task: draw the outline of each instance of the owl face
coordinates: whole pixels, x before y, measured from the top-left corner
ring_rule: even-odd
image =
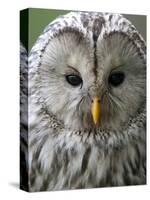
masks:
[[[117,130],[126,125],[130,118],[131,118],[137,114],[145,100],[145,60],[141,53],[137,43],[124,32],[120,30],[106,31],[110,25],[108,24],[107,20],[101,25],[101,29],[94,33],[95,29],[93,29],[94,23],[94,19],[90,19],[86,28],[86,32],[77,27],[63,27],[50,39],[41,58],[40,65],[38,71],[38,80],[43,98],[44,98],[44,102],[49,112],[54,114],[58,120],[61,120],[64,124],[66,128],[75,129],[90,130],[99,128],[104,130],[109,129]]]

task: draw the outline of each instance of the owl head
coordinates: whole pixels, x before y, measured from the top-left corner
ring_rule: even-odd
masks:
[[[36,84],[36,88],[39,92],[38,94],[46,108],[48,113],[50,113],[63,123],[65,127],[75,130],[90,130],[99,128],[103,130],[120,130],[127,125],[129,119],[133,118],[138,114],[145,103],[145,94],[146,70],[145,57],[146,53],[145,47],[145,43],[141,36],[133,25],[126,19],[122,15],[116,14],[100,13],[72,12],[58,18],[48,25],[32,49],[30,57],[30,70]]]

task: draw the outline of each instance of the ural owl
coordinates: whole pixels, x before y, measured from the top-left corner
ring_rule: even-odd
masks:
[[[29,191],[60,190],[82,188],[90,188],[112,186],[118,186],[142,184],[146,183],[146,135],[145,131],[146,117],[145,104],[146,106],[146,47],[145,42],[132,23],[119,14],[84,12],[71,12],[63,16],[60,16],[48,25],[33,47],[30,53],[28,62],[29,66],[28,103],[28,151]]]

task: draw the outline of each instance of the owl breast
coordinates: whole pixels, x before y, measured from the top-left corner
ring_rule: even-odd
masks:
[[[45,132],[42,131],[38,136],[38,141],[36,135],[31,142],[30,151],[32,150],[32,153],[30,153],[30,159],[32,159],[30,175],[30,185],[31,191],[58,190],[66,189],[89,188],[100,187],[115,186],[132,185],[145,184],[145,151],[144,142],[139,140],[140,141],[136,142],[132,141],[125,145],[121,144],[120,146],[109,147],[105,146],[90,136],[88,136],[84,138],[70,132],[66,133],[66,132],[59,133],[59,136],[53,135],[54,136],[49,135],[49,131],[45,130]],[[87,138],[88,137],[88,142],[86,142]]]

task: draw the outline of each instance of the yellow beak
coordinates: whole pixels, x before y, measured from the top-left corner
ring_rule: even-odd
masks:
[[[100,102],[98,97],[96,95],[93,99],[91,107],[91,110],[94,123],[97,124],[100,118]]]

